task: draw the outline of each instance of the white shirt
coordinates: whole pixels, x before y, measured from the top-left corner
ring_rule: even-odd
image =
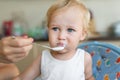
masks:
[[[84,54],[85,54],[84,50],[78,49],[77,49],[76,53],[71,59],[64,61],[55,59],[51,54],[50,51],[46,50],[42,52],[41,68],[41,80],[85,80],[84,69]]]

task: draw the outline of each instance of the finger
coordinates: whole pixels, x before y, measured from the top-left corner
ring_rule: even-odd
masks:
[[[10,56],[15,56],[13,57],[17,56],[15,57],[20,56],[16,54],[25,55],[25,56],[28,55],[29,51],[32,49],[32,45],[29,46],[28,46],[20,48],[8,47],[10,48],[5,48],[4,53],[2,56],[4,59],[10,60],[11,59],[12,60]]]
[[[20,60],[21,60],[27,56],[27,55],[24,54],[26,53],[20,53],[22,54],[17,54],[11,55],[7,57],[7,60],[12,62],[16,62]]]
[[[6,55],[15,54],[23,53],[27,53],[28,52],[32,49],[33,45],[32,44],[27,46],[21,47],[15,47],[7,46],[4,51],[5,54],[6,52]]]
[[[1,39],[0,42],[1,45],[4,46],[9,45],[7,44],[11,42],[10,41],[11,37],[5,37]]]
[[[9,61],[6,57],[2,56],[0,56],[0,61],[4,63],[11,63],[11,61]]]
[[[25,38],[21,37],[17,37],[14,39],[10,39],[10,40],[9,44],[8,42],[9,46],[18,47],[26,46],[27,45],[32,44],[33,40],[33,38]]]
[[[19,54],[13,54],[15,55],[11,54],[12,55],[3,56],[1,57],[0,55],[0,61],[4,62],[5,63],[9,63],[16,62],[21,59],[23,59],[26,55],[27,57],[26,53],[23,53]]]
[[[24,59],[26,56],[23,57],[15,58],[16,59],[11,62],[17,62]]]

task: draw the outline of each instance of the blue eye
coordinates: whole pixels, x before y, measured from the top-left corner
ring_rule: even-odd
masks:
[[[76,31],[74,29],[70,28],[66,30],[69,32],[71,32]]]
[[[57,31],[58,29],[59,28],[56,27],[52,28],[52,30]]]

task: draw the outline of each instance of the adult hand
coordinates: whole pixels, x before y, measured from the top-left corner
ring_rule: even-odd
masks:
[[[23,59],[24,57],[28,55],[29,52],[32,47],[33,38],[32,40],[32,38],[24,37],[16,37],[14,38],[10,37],[6,37],[0,40],[0,62],[7,63],[16,62]]]

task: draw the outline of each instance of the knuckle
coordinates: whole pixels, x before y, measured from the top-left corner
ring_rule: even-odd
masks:
[[[16,38],[15,40],[14,38],[13,44],[17,45],[15,46],[20,46],[21,47],[22,45],[22,41],[20,39]]]
[[[17,62],[16,59],[16,58],[9,56],[8,59],[11,63],[16,62]]]
[[[11,62],[17,62],[17,60],[16,59],[12,59]]]
[[[25,47],[24,47],[20,49],[23,51],[21,52],[26,53],[27,51]]]
[[[22,46],[22,43],[16,40],[15,43],[17,46]]]
[[[11,61],[13,60],[14,59],[10,57],[12,56],[6,56],[6,58],[10,61]]]
[[[7,49],[5,48],[3,48],[2,51],[3,55],[7,55],[9,53]]]
[[[15,61],[16,60],[13,59],[9,60],[10,62],[14,63]]]
[[[1,42],[2,47],[3,46],[7,43],[6,40],[2,39]]]

